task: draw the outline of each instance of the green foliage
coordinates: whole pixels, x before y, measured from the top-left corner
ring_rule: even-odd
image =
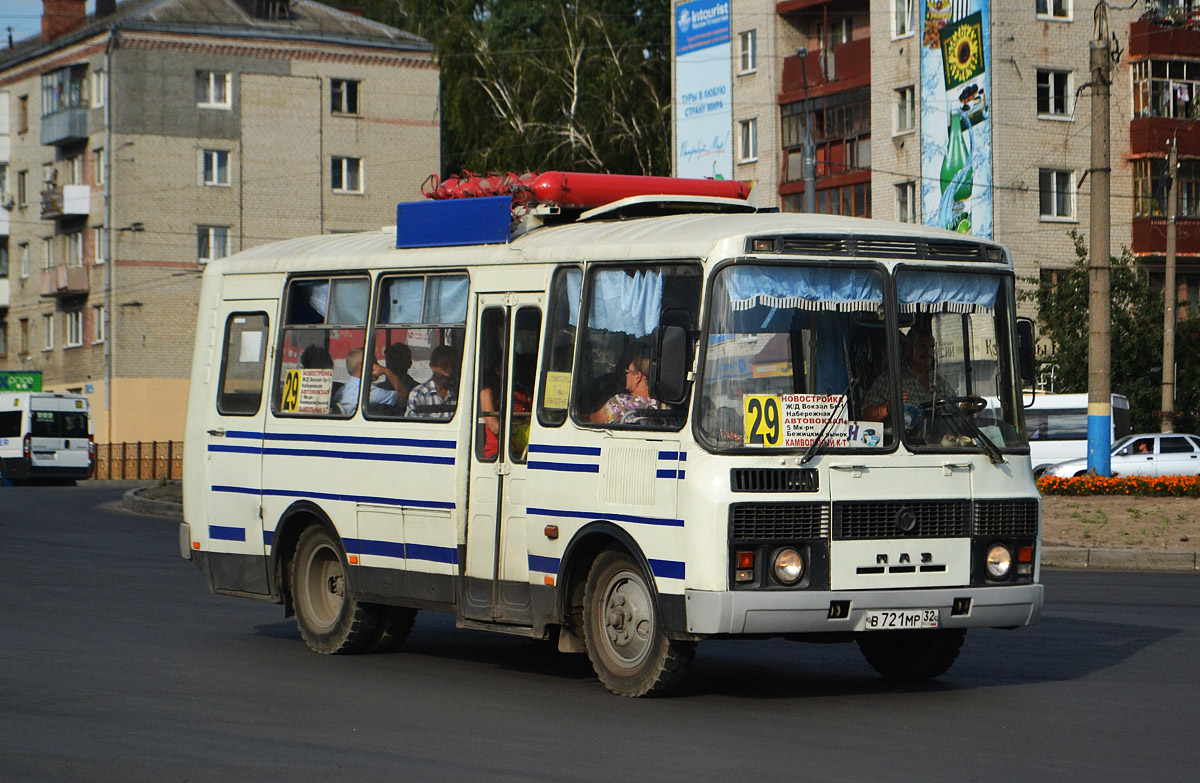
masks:
[[[441,72],[442,175],[464,170],[485,171],[567,170],[660,175],[669,173],[670,8],[666,0],[579,0],[569,3],[546,0],[359,0],[365,16],[416,33],[433,43]]]
[[[1160,430],[1164,295],[1150,285],[1148,271],[1125,250],[1120,257],[1111,258],[1111,389],[1127,396],[1130,402],[1132,426],[1135,433]],[[1025,295],[1038,303],[1039,332],[1053,341],[1056,350],[1044,363],[1057,365],[1055,387],[1056,392],[1087,392],[1088,383],[1089,280],[1087,266],[1088,252],[1082,236],[1072,231],[1077,259],[1067,270],[1044,270],[1034,289]],[[1191,316],[1179,322],[1176,331],[1176,431],[1197,432],[1200,426],[1200,320],[1193,307]]]

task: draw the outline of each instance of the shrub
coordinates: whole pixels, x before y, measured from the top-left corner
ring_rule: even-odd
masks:
[[[1174,476],[1152,477],[1133,476],[1125,477],[1105,477],[1092,475],[1071,478],[1043,477],[1037,480],[1038,489],[1044,495],[1111,495],[1136,496],[1200,497],[1200,476]]]

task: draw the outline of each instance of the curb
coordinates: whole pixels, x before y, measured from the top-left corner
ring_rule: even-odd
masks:
[[[159,516],[176,519],[183,519],[182,504],[177,502],[154,500],[140,497],[137,492],[145,487],[136,487],[125,492],[122,499],[122,503],[127,510],[141,514]]]
[[[1067,547],[1043,547],[1041,562],[1042,568],[1068,570],[1176,571],[1200,571],[1200,552],[1133,549],[1114,549]]]
[[[1053,570],[1108,570],[1174,572],[1200,571],[1200,551],[1169,551],[1134,549],[1114,549],[1053,546],[1042,548],[1041,568]],[[182,519],[182,504],[176,502],[153,500],[140,497],[137,492],[145,487],[135,487],[124,493],[122,502],[127,510],[137,513],[177,519]]]

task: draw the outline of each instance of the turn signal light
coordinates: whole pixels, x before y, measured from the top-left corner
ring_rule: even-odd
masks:
[[[1017,561],[1021,563],[1031,563],[1033,556],[1033,546],[1022,546],[1017,548]]]
[[[754,551],[738,551],[736,554],[738,570],[748,570],[754,568]]]

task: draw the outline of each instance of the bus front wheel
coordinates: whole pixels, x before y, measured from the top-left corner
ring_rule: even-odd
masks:
[[[348,569],[338,541],[323,527],[315,525],[306,529],[300,536],[292,566],[293,601],[298,629],[309,649],[321,654],[333,654],[359,652],[379,637],[374,607],[362,604],[357,599],[347,577]]]
[[[892,681],[917,681],[935,678],[948,671],[958,656],[965,638],[966,629],[940,629],[934,630],[873,631],[858,634],[857,643],[867,662],[882,676]]]
[[[694,643],[671,641],[665,634],[656,606],[653,592],[640,566],[628,554],[610,550],[602,553],[592,565],[585,584],[583,621],[586,650],[598,678],[614,694],[633,697],[665,693],[679,684],[694,656]]]

